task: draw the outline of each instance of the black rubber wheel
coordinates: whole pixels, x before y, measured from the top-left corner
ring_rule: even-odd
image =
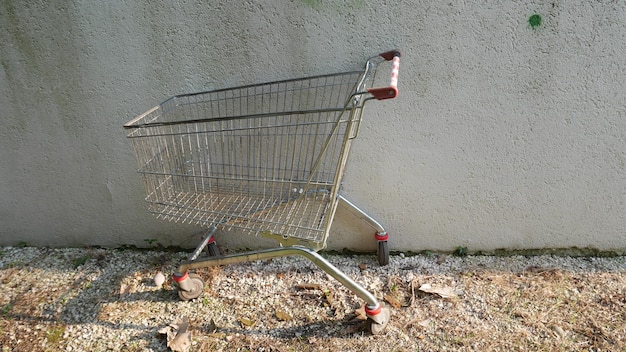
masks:
[[[381,266],[384,266],[389,264],[389,253],[388,242],[386,241],[378,241],[377,253],[378,257],[378,261]]]
[[[208,244],[206,248],[207,252],[210,257],[215,257],[220,255],[220,252],[218,247],[217,246],[216,242],[212,242]]]
[[[367,328],[369,332],[373,335],[379,335],[383,334],[386,327],[390,319],[391,313],[389,307],[383,307],[377,318],[378,322],[374,321],[373,319],[368,317],[367,322]]]
[[[178,293],[179,296],[182,300],[187,301],[192,300],[199,297],[203,293],[204,287],[204,283],[201,277],[196,274],[190,273],[189,278],[191,286],[191,290],[187,291],[183,290],[179,288]]]

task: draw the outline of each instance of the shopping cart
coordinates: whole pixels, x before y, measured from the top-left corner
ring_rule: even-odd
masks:
[[[206,229],[199,245],[173,276],[183,300],[198,298],[205,288],[201,277],[188,271],[199,268],[292,255],[303,255],[367,302],[365,308],[371,333],[381,333],[389,320],[390,312],[374,296],[319,255],[317,251],[324,248],[335,213],[339,205],[363,220],[375,230],[380,265],[386,265],[389,259],[388,234],[378,222],[338,193],[352,140],[357,136],[365,103],[372,99],[382,100],[396,97],[400,52],[393,50],[368,59],[363,70],[310,77],[174,96],[124,125],[132,142],[146,191],[149,210],[159,218],[182,223],[194,223]],[[223,256],[219,254],[214,235],[217,229],[261,236],[277,240],[281,246],[277,248]],[[391,81],[379,88],[376,76],[377,66],[388,61],[391,67]],[[200,256],[206,248],[208,255]]]

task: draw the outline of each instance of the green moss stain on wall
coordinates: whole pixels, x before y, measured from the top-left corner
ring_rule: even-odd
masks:
[[[537,14],[534,14],[529,17],[528,22],[531,28],[534,29],[538,27],[542,24],[542,19],[541,15]]]

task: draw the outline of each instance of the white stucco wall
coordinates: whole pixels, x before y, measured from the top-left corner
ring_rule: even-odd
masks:
[[[619,251],[626,250],[626,3],[586,1],[423,1],[305,0],[283,1],[3,1],[0,5],[0,245],[27,244],[61,246],[143,244],[153,238],[166,245],[196,245],[186,240],[195,228],[160,222],[146,213],[141,182],[121,124],[173,94],[360,68],[367,56],[398,47],[403,51],[398,99],[368,105],[359,139],[355,141],[342,192],[388,228],[392,250],[451,250],[460,245],[476,250],[579,247]],[[339,211],[331,236],[330,248],[372,249],[371,233],[349,215]],[[256,240],[221,237],[231,246],[256,246]],[[532,28],[528,21],[533,13],[542,16],[542,24]]]

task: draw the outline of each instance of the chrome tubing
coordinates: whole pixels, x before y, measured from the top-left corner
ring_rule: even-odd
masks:
[[[329,262],[316,252],[306,247],[292,246],[291,247],[277,248],[243,253],[211,258],[195,261],[190,261],[184,262],[178,267],[178,272],[183,273],[187,272],[188,270],[232,264],[244,262],[263,260],[280,257],[295,255],[299,255],[308,259],[325,272],[330,275],[367,303],[367,306],[372,309],[380,306],[378,300],[369,292]]]

